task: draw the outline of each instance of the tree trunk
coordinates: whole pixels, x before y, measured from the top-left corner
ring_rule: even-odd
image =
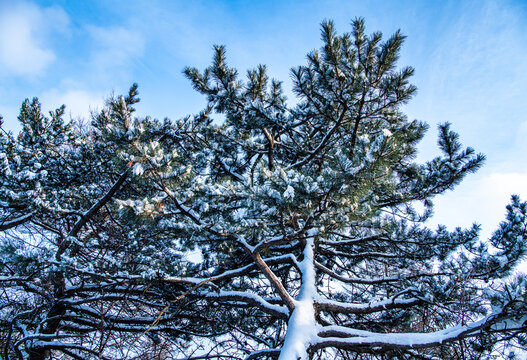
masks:
[[[316,277],[314,265],[314,248],[313,239],[308,239],[304,249],[304,259],[300,262],[299,266],[302,273],[302,284],[297,299],[295,299],[295,307],[289,320],[285,340],[279,356],[279,360],[305,360],[309,359],[308,349],[312,340],[316,335],[317,323],[315,317],[314,301],[317,294],[316,287]]]

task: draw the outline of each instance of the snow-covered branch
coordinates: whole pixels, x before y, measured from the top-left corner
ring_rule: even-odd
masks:
[[[30,212],[30,213],[23,215],[13,219],[7,220],[0,222],[0,231],[6,231],[17,226],[22,224],[31,219],[31,218],[34,214],[34,212]]]
[[[316,306],[323,311],[352,314],[367,314],[394,309],[405,309],[422,303],[425,301],[420,298],[416,298],[402,299],[398,297],[394,297],[379,301],[375,301],[365,304],[348,303],[330,300],[326,300],[318,299],[316,302]]]
[[[331,326],[323,327],[318,333],[319,339],[313,342],[313,350],[329,347],[355,351],[363,351],[369,349],[377,349],[380,351],[384,351],[392,349],[417,349],[434,347],[469,337],[477,336],[481,334],[490,333],[498,331],[510,331],[527,330],[527,315],[517,318],[504,315],[492,314],[474,323],[452,327],[443,330],[427,333],[378,333],[361,330],[357,330],[339,326]]]
[[[264,312],[282,319],[287,319],[289,316],[289,312],[287,308],[282,306],[276,305],[270,303],[260,296],[254,293],[238,291],[224,291],[222,290],[218,292],[200,292],[199,294],[205,298],[211,300],[215,300],[222,303],[226,303],[255,306]]]
[[[251,354],[244,359],[246,360],[251,360],[261,358],[277,358],[280,354],[281,350],[279,349],[262,349],[264,350],[259,350],[251,352]]]

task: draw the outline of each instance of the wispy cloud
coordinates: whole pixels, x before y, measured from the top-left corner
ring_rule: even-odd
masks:
[[[85,65],[84,71],[71,78],[63,78],[58,86],[42,93],[40,97],[43,104],[54,107],[66,104],[66,115],[72,118],[78,118],[89,119],[91,112],[102,108],[104,101],[104,97],[109,95],[112,85],[121,83],[133,73],[133,68],[143,55],[145,44],[143,36],[136,31],[122,27],[106,27],[89,25],[80,29],[90,38],[89,60]]]
[[[520,124],[516,133],[516,149],[518,152],[518,154],[526,154],[527,152],[527,121],[525,121]],[[526,173],[527,171],[527,164],[525,164],[526,168]]]
[[[69,23],[69,19],[66,13],[59,7],[41,8],[34,4],[22,2],[0,2],[0,76],[33,76],[42,74],[57,57],[47,41],[49,36],[66,31]]]
[[[443,224],[468,227],[474,222],[481,224],[482,228],[482,238],[486,239],[496,230],[500,222],[505,220],[506,205],[510,203],[511,194],[519,194],[523,201],[527,192],[527,172],[485,172],[481,177],[469,177],[453,192],[448,192],[435,200],[435,217],[430,221],[430,225]]]
[[[142,57],[145,47],[145,41],[143,35],[136,31],[122,27],[110,27],[88,26],[86,30],[90,36],[93,43],[93,51],[91,55],[93,70],[97,71],[98,75],[103,75],[117,71],[127,71]]]
[[[41,95],[40,99],[43,105],[46,109],[51,110],[65,104],[66,106],[66,121],[70,118],[75,119],[90,119],[91,112],[102,109],[104,102],[103,97],[96,93],[84,90],[76,89],[70,89],[63,91],[56,89],[51,89]]]

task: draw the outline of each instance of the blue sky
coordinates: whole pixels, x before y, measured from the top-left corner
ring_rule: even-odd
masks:
[[[498,1],[337,1],[135,1],[16,1],[0,0],[0,111],[7,129],[16,130],[18,109],[25,98],[38,97],[47,111],[66,103],[69,116],[89,118],[90,109],[98,109],[111,93],[123,94],[133,82],[138,82],[142,100],[138,107],[139,114],[176,119],[202,110],[204,99],[193,91],[181,72],[185,66],[205,67],[209,64],[213,44],[226,44],[229,63],[243,72],[261,63],[267,65],[271,76],[283,81],[291,101],[289,68],[305,63],[305,54],[320,46],[319,23],[325,19],[333,19],[339,32],[349,31],[350,19],[364,16],[368,32],[380,30],[388,37],[399,27],[407,37],[399,64],[412,66],[417,70],[413,81],[420,91],[406,108],[409,117],[427,121],[432,128],[423,142],[419,159],[424,160],[436,155],[436,124],[449,121],[460,134],[462,142],[487,155],[487,165],[477,174],[470,177],[454,191],[436,199],[436,214],[432,223],[465,226],[477,221],[483,225],[484,235],[488,235],[502,218],[511,193],[517,193],[527,200],[527,118],[525,111],[527,88],[527,1],[502,0]]]

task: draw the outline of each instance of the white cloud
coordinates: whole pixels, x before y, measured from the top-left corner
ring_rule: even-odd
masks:
[[[3,119],[2,120],[3,122],[2,127],[8,131],[18,131],[19,128],[17,120],[16,120],[19,113],[18,109],[15,108],[10,106],[6,106],[5,104],[0,104],[0,115]]]
[[[452,229],[457,226],[468,227],[473,223],[479,223],[482,228],[481,238],[488,238],[497,228],[500,222],[505,220],[506,205],[510,203],[510,197],[514,194],[519,195],[522,201],[527,201],[527,172],[501,173],[496,172],[472,179],[470,176],[455,190],[437,198],[435,202],[435,214],[429,225],[443,224]]]
[[[521,155],[527,153],[527,121],[523,121],[520,125],[516,134],[516,147]]]
[[[0,7],[0,75],[30,76],[39,75],[55,60],[56,56],[46,43],[46,38],[50,33],[65,32],[69,22],[68,15],[59,7],[40,8],[33,4],[21,2],[1,2]]]
[[[103,96],[101,95],[83,90],[71,89],[62,92],[57,89],[51,89],[41,95],[39,99],[43,105],[47,110],[54,110],[62,105],[66,105],[66,120],[69,120],[70,117],[74,119],[80,118],[85,119],[90,119],[90,112],[99,110],[103,107],[104,101]]]
[[[87,30],[95,44],[95,49],[92,55],[92,60],[96,68],[103,73],[123,68],[139,58],[143,54],[145,46],[145,41],[141,33],[121,27],[105,27],[89,26]]]

